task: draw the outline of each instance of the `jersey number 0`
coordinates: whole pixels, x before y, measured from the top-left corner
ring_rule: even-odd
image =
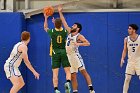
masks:
[[[57,43],[62,43],[62,36],[58,35],[60,36],[57,36]]]

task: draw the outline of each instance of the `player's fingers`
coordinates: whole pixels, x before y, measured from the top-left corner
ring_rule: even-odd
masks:
[[[39,77],[38,75],[37,79],[39,80],[40,75]]]
[[[120,67],[124,66],[123,65],[123,63],[121,61]]]

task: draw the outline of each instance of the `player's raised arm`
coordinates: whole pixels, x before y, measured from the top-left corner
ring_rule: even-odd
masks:
[[[61,19],[64,26],[66,30],[70,33],[71,29],[68,25],[63,15],[62,10],[62,5],[59,5],[58,7],[58,11],[60,16],[60,20]]]
[[[48,17],[50,17],[44,14],[44,19],[45,17],[44,24],[44,30],[47,32],[49,28],[48,27]]]
[[[123,66],[124,60],[126,56],[127,50],[127,36],[124,40],[124,46],[121,59],[120,66],[121,68]]]

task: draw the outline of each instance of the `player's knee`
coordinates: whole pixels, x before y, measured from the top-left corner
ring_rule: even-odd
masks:
[[[25,84],[26,83],[22,82],[18,84],[18,88],[22,88]]]
[[[76,73],[73,73],[71,76],[72,81],[73,80],[77,79]]]
[[[23,82],[18,83],[20,82],[14,84],[12,85],[18,89],[22,88],[22,87],[26,84]]]
[[[21,84],[21,86],[22,88],[25,84],[23,81]]]
[[[125,82],[128,82],[132,79],[130,77],[125,77]]]
[[[57,76],[53,76],[53,81],[57,81],[58,79],[58,77]]]
[[[81,71],[82,75],[85,76],[89,76],[88,72],[84,69],[82,70]]]

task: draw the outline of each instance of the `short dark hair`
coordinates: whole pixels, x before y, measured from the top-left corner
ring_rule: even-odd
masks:
[[[130,24],[128,25],[137,31],[139,28],[136,24]]]
[[[55,27],[58,29],[60,29],[62,25],[62,22],[60,18],[56,18],[55,21]]]
[[[79,29],[78,33],[79,31],[80,33],[82,29],[82,25],[81,24],[76,22],[77,23],[73,23],[76,24]]]
[[[26,41],[30,38],[30,33],[31,32],[23,31],[21,35],[21,40]]]

